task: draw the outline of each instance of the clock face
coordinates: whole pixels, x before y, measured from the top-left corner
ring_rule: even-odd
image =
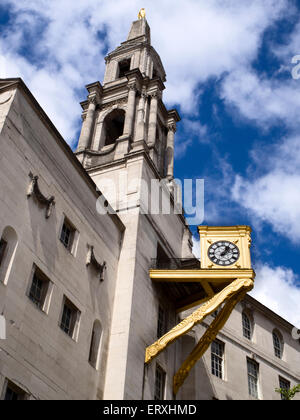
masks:
[[[240,258],[240,253],[238,247],[234,244],[230,242],[226,241],[220,241],[216,242],[209,247],[208,252],[209,259],[215,264],[222,266],[229,266],[235,263]]]

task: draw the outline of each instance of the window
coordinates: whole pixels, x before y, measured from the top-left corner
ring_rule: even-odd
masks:
[[[252,334],[252,329],[251,322],[247,314],[243,312],[242,317],[243,335],[243,336],[249,340],[251,340]]]
[[[76,230],[73,226],[68,220],[69,219],[65,218],[64,221],[61,232],[60,239],[63,244],[67,250],[68,249],[71,253],[72,251],[73,246]]]
[[[155,385],[155,389],[154,400],[164,400],[165,395],[166,372],[165,374],[164,370],[158,365],[156,365]]]
[[[116,140],[123,135],[125,119],[125,111],[121,109],[116,109],[110,113],[105,117],[104,122],[103,135],[105,138],[104,142],[104,146],[108,146],[114,144],[115,144]]]
[[[223,379],[223,361],[224,349],[224,345],[221,341],[216,340],[212,342],[211,347],[211,373],[221,379]]]
[[[0,267],[2,263],[2,262],[4,259],[5,252],[7,247],[7,242],[2,238],[1,237],[0,244]]]
[[[131,61],[130,59],[126,59],[119,62],[119,71],[118,75],[120,79],[121,78],[125,77],[126,71],[127,73],[130,69]]]
[[[157,338],[161,338],[166,332],[166,312],[164,308],[160,305],[159,304],[158,313],[157,332]]]
[[[290,388],[290,382],[281,377],[279,377],[279,388],[285,390],[289,390]],[[286,397],[285,396],[281,394],[281,400],[286,400]]]
[[[25,400],[27,396],[26,392],[20,388],[12,382],[7,380],[6,386],[3,399],[6,400],[12,400],[10,401],[17,400]]]
[[[17,235],[15,231],[12,227],[8,226],[3,230],[2,236],[0,236],[0,281],[7,285],[9,277],[11,272],[16,251],[18,243],[18,239]]]
[[[248,359],[247,360],[248,382],[249,394],[250,395],[255,398],[258,398],[258,382],[259,366],[255,361]]]
[[[89,356],[89,363],[96,369],[98,368],[98,364],[100,345],[101,341],[102,329],[101,324],[99,321],[95,321],[93,327],[91,339],[90,349]]]
[[[80,315],[80,312],[70,300],[65,297],[64,297],[62,314],[60,326],[63,331],[72,338],[76,339],[77,334]]]
[[[44,310],[46,305],[47,296],[49,289],[50,281],[47,277],[38,267],[34,266],[34,271],[30,288],[28,295],[29,298],[39,309]]]
[[[281,359],[282,357],[282,352],[283,348],[281,339],[280,338],[278,333],[274,331],[273,332],[273,341],[274,353],[276,357]]]
[[[157,269],[167,269],[174,268],[170,265],[171,261],[170,259],[160,244],[158,243],[157,247],[156,266]],[[173,267],[175,268],[177,267]]]

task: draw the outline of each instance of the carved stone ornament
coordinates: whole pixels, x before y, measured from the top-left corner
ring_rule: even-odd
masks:
[[[154,92],[149,93],[149,96],[152,98],[150,99],[155,99],[159,100],[160,98],[160,92],[156,91]]]
[[[97,105],[98,101],[99,103],[97,96],[98,95],[93,94],[91,95],[89,95],[88,98],[88,103],[90,104]]]
[[[107,266],[105,261],[101,264],[98,262],[94,254],[94,246],[88,245],[88,251],[86,263],[86,266],[88,266],[92,265],[99,274],[99,278],[100,282],[103,282],[104,280],[104,274]]]
[[[132,82],[128,84],[128,90],[131,91],[135,91],[136,93],[137,89],[137,85],[136,82]]]
[[[176,130],[176,123],[169,123],[168,125],[168,129],[169,131],[173,131],[175,134]]]
[[[29,185],[27,193],[27,197],[30,198],[33,194],[37,200],[42,206],[46,207],[46,212],[45,216],[47,220],[50,217],[52,208],[55,204],[55,197],[53,196],[48,197],[50,198],[46,198],[41,192],[38,185],[38,181],[39,177],[33,175],[30,171],[29,176],[31,179],[30,185]]]
[[[121,105],[127,104],[128,99],[127,97],[122,99],[121,99],[110,102],[106,104],[102,105],[100,109],[101,111],[109,108],[113,108],[115,106],[121,107]]]

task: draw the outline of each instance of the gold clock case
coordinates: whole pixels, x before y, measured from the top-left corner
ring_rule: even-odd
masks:
[[[209,259],[208,252],[209,247],[213,244],[220,241],[226,241],[231,242],[238,247],[240,254],[239,258],[233,265],[221,267],[227,269],[237,268],[250,269],[251,265],[250,249],[251,245],[251,228],[248,226],[223,226],[219,227],[205,226],[199,226],[198,229],[200,236],[201,262],[201,269],[220,269],[219,265],[215,264]]]
[[[189,270],[150,270],[150,278],[155,282],[164,283],[165,285],[184,284],[189,288],[191,284],[198,283],[204,289],[204,295],[200,296],[196,294],[187,307],[177,307],[180,311],[203,304],[200,307],[153,344],[146,348],[145,363],[149,363],[176,340],[188,332],[221,306],[222,308],[204,334],[197,345],[193,350],[175,375],[173,381],[173,391],[176,395],[192,368],[203,355],[225,324],[234,308],[254,286],[255,274],[251,267],[250,251],[251,241],[251,228],[247,226],[225,227],[219,227],[199,226],[201,249],[201,268]],[[207,251],[211,243],[223,240],[235,243],[240,251],[240,258],[233,266],[225,267],[216,266],[208,258]]]

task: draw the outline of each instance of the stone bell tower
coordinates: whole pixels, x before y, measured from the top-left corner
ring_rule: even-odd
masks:
[[[83,123],[77,151],[77,156],[86,169],[118,161],[138,152],[143,152],[149,156],[157,172],[159,178],[173,179],[174,155],[174,136],[176,129],[176,124],[180,119],[176,110],[167,110],[163,103],[162,98],[166,77],[165,72],[159,56],[151,45],[150,28],[145,18],[133,22],[128,39],[106,57],[106,69],[103,86],[98,82],[86,86],[89,93],[87,100],[81,103],[83,110]]]
[[[144,367],[145,349],[157,336],[159,317],[163,313],[167,323],[174,325],[177,316],[174,305],[167,292],[151,281],[149,271],[152,259],[163,257],[174,259],[192,257],[191,246],[191,235],[182,213],[174,211],[173,181],[174,161],[174,137],[179,116],[176,110],[167,110],[162,99],[166,77],[160,57],[151,45],[150,29],[145,17],[141,16],[137,21],[133,22],[127,40],[106,56],[106,68],[103,85],[98,82],[86,86],[89,94],[86,101],[81,103],[83,110],[83,123],[76,156],[117,213],[126,227],[122,243],[113,306],[111,325],[107,325],[110,337],[105,376],[104,399],[154,399],[157,364]],[[148,192],[153,180],[158,180],[170,197],[170,214],[142,210],[145,199],[150,201]],[[166,355],[162,354],[158,362],[167,379],[173,377],[176,355],[175,347]],[[167,382],[165,396],[172,399],[172,385]],[[114,189],[119,188],[117,196]],[[157,203],[156,197],[152,202]]]

